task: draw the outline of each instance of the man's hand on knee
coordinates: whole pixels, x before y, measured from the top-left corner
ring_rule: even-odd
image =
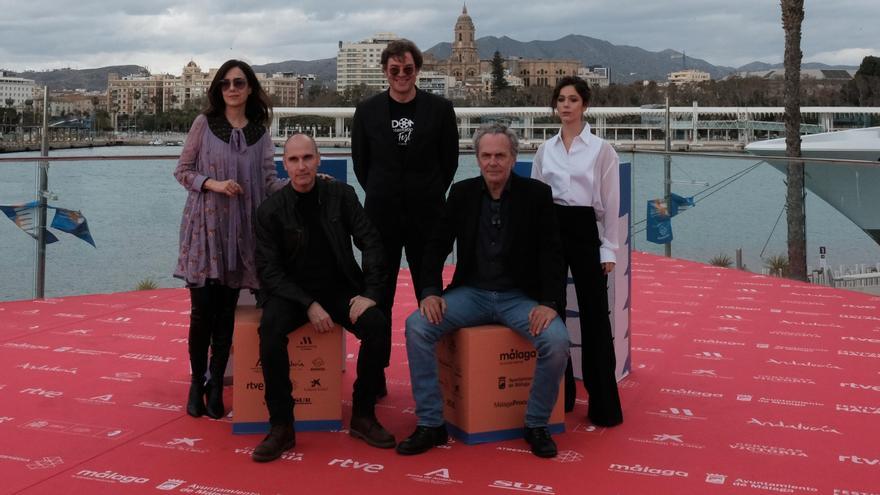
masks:
[[[540,335],[550,324],[557,315],[557,312],[552,308],[540,304],[533,307],[528,316],[529,322],[529,332],[534,336]]]
[[[317,301],[315,301],[307,308],[307,317],[318,333],[325,333],[330,331],[334,325],[331,317]]]
[[[350,314],[349,316],[352,323],[356,323],[357,319],[368,309],[376,305],[375,301],[366,297],[357,295],[350,300]]]
[[[446,302],[441,296],[428,296],[421,300],[419,306],[420,313],[431,323],[436,325],[441,322],[445,313],[447,306]]]

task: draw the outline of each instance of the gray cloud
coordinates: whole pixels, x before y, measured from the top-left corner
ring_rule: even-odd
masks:
[[[452,39],[452,27],[461,9],[460,0],[443,0],[405,6],[398,1],[374,0],[304,1],[266,0],[254,2],[235,0],[82,1],[70,3],[57,0],[22,1],[2,0],[0,23],[0,67],[15,70],[67,67],[82,68],[132,63],[144,65],[156,72],[178,73],[187,60],[194,59],[203,67],[216,67],[225,59],[236,57],[259,63],[296,59],[315,59],[335,56],[338,41],[356,41],[387,30],[412,39],[424,48]],[[477,28],[477,36],[506,36],[523,41],[556,39],[574,33],[655,51],[671,48],[718,65],[738,66],[755,60],[781,62],[783,38],[778,0],[741,0],[737,2],[710,0],[672,0],[649,2],[635,0],[521,1],[483,0],[467,6]],[[878,0],[807,0],[802,45],[805,61],[857,65],[866,54],[880,55],[880,42],[873,29],[880,12]]]

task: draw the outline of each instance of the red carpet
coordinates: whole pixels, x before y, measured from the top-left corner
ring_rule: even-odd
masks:
[[[186,341],[188,298],[185,290],[164,290],[0,303],[0,492],[35,494],[100,493],[182,493],[216,495],[323,493],[502,493],[506,491],[565,494],[879,494],[880,483],[880,298],[643,254],[633,254],[633,373],[621,383],[626,423],[613,429],[595,428],[584,421],[586,406],[582,389],[575,411],[567,416],[567,432],[556,437],[561,455],[553,460],[537,459],[520,440],[471,446],[456,443],[414,458],[372,448],[340,431],[299,433],[294,452],[269,465],[253,464],[248,455],[261,436],[231,435],[231,422],[189,418],[182,410],[188,385]],[[403,317],[416,306],[406,286],[396,307],[395,344],[388,397],[381,402],[377,415],[401,439],[415,427],[402,332]],[[344,377],[344,396],[349,394],[353,372]],[[350,338],[349,353],[358,345]],[[232,404],[230,388],[225,403]]]

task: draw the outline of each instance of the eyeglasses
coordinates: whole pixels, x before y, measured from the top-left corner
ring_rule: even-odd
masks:
[[[247,87],[248,83],[246,79],[242,78],[235,78],[231,80],[227,79],[220,79],[220,87],[222,91],[226,91],[233,87],[236,89],[241,90]]]
[[[389,73],[393,76],[398,76],[402,73],[407,76],[412,75],[415,71],[415,65],[407,65],[402,68],[398,66],[393,66],[388,69]]]

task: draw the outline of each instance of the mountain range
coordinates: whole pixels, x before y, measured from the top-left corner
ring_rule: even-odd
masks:
[[[678,51],[668,49],[653,51],[634,46],[616,45],[606,41],[581,35],[572,34],[553,41],[535,41],[523,42],[505,36],[501,37],[487,36],[476,40],[479,55],[481,59],[491,59],[497,50],[504,57],[559,59],[574,59],[586,66],[609,67],[612,83],[626,84],[642,80],[665,80],[669,73],[684,68],[692,68],[707,72],[716,80],[735,72],[756,71],[782,68],[782,64],[769,64],[757,61],[737,68],[714,65],[704,60],[686,56]],[[17,76],[36,80],[39,85],[48,84],[52,90],[84,88],[90,90],[105,90],[107,85],[107,73],[114,72],[123,75],[147,71],[141,66],[125,65],[83,70],[63,69],[48,71],[21,73]],[[281,72],[291,72],[303,74],[315,74],[320,82],[330,86],[336,78],[336,58],[306,61],[292,60],[252,66],[255,71],[268,73]],[[425,51],[441,61],[451,55],[451,43],[441,42]],[[802,69],[858,69],[853,66],[834,66],[818,63],[804,63]]]

